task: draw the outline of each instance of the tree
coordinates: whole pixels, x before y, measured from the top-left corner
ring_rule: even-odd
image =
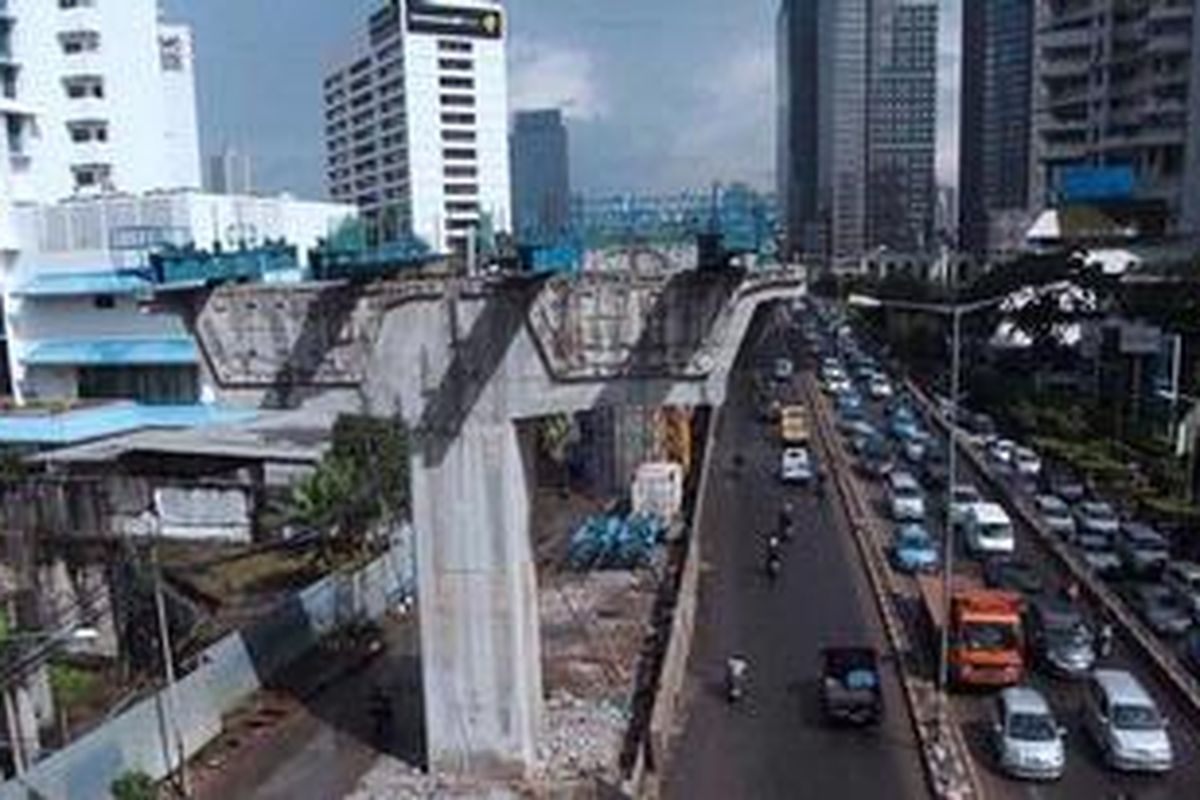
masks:
[[[155,783],[147,774],[138,770],[127,770],[110,784],[110,790],[113,800],[156,800],[158,795]]]

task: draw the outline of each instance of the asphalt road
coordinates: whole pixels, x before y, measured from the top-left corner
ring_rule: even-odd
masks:
[[[1052,678],[1035,669],[1027,681],[1044,693],[1067,732],[1068,765],[1063,779],[1054,783],[1031,783],[1011,779],[998,770],[989,740],[989,695],[978,693],[955,694],[952,709],[976,762],[976,769],[987,798],[1061,798],[1162,800],[1200,797],[1200,730],[1159,683],[1154,670],[1118,639],[1114,653],[1103,665],[1131,670],[1152,692],[1172,725],[1170,733],[1175,750],[1176,768],[1166,776],[1126,775],[1107,769],[1097,748],[1084,731],[1081,718],[1082,684]],[[1018,556],[1037,567],[1050,592],[1062,585],[1062,575],[1038,543],[1032,530],[1016,525]],[[941,498],[930,498],[928,527],[940,539],[944,533],[945,506]],[[960,482],[972,482],[987,498],[993,495],[968,461],[960,458]],[[864,480],[868,485],[868,495],[881,519],[888,520],[883,489],[879,483]],[[979,566],[959,549],[956,571],[979,574]],[[887,430],[880,407],[874,403],[871,412],[872,422],[882,430]]]
[[[668,798],[888,798],[924,797],[928,794],[907,712],[892,667],[885,666],[886,723],[878,729],[861,731],[829,728],[821,722],[817,699],[818,652],[824,645],[870,643],[886,652],[885,640],[866,578],[841,515],[809,489],[781,487],[777,479],[779,448],[772,428],[757,422],[749,379],[754,358],[778,353],[777,340],[753,330],[733,376],[733,387],[718,430],[714,456],[720,471],[710,482],[701,524],[704,528],[703,570],[695,640],[688,668],[688,707],[684,730],[674,743],[665,789]],[[800,522],[798,535],[787,547],[783,575],[771,585],[763,574],[764,536],[777,522],[778,508],[786,495],[791,498]],[[736,651],[750,661],[749,694],[743,703],[731,707],[722,693],[725,659]],[[747,459],[741,475],[730,468],[735,451]]]

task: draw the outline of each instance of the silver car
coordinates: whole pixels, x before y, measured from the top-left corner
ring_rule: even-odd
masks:
[[[1167,731],[1167,724],[1151,696],[1133,675],[1123,670],[1100,669],[1094,672],[1089,682],[1085,698],[1084,718],[1086,727],[1112,768],[1123,771],[1156,772],[1160,773],[1170,771],[1174,764],[1173,749]]]
[[[1065,767],[1065,729],[1059,725],[1044,697],[1035,688],[1023,687],[1009,687],[1002,691],[996,701],[993,729],[994,743],[1001,768],[1011,776],[1029,780],[1056,780],[1062,777]]]
[[[1071,541],[1074,537],[1076,532],[1076,523],[1066,502],[1054,495],[1048,494],[1038,495],[1035,501],[1040,516],[1043,522],[1050,531],[1067,541]]]

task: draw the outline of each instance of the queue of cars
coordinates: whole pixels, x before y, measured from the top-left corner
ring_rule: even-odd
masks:
[[[1054,677],[1084,681],[1084,728],[1112,769],[1161,773],[1171,768],[1174,759],[1166,722],[1149,693],[1129,671],[1097,667],[1112,641],[1101,642],[1100,630],[1074,597],[1051,591],[1037,570],[1017,557],[1014,525],[1001,505],[986,502],[974,485],[961,483],[945,499],[949,518],[971,555],[979,559],[986,587],[1007,592],[1021,603],[1019,645],[1025,661]],[[926,525],[928,502],[925,492],[947,490],[946,456],[937,439],[923,430],[921,417],[876,364],[839,325],[826,335],[837,339],[837,348],[824,348],[820,371],[822,386],[837,410],[839,426],[865,475],[885,481],[886,507],[895,526],[887,550],[895,571],[916,575],[921,589],[941,583],[924,576],[941,570],[941,548]],[[1051,471],[1034,450],[997,436],[993,425],[972,425],[974,441],[1000,470],[1037,491],[1035,505],[1049,529],[1074,545],[1092,567],[1105,576],[1161,580],[1162,591],[1139,586],[1130,599],[1146,620],[1154,614],[1162,630],[1180,632],[1200,615],[1200,565],[1170,564],[1167,542],[1153,530],[1121,519],[1112,506],[1090,496],[1084,485],[1059,471]],[[1066,762],[1066,734],[1045,697],[1018,673],[1014,683],[993,698],[991,742],[1000,768],[1014,777],[1048,781],[1062,776]],[[882,423],[876,424],[864,410],[864,395],[883,407]],[[1200,638],[1189,639],[1185,648],[1200,669]],[[1167,612],[1174,604],[1182,612],[1176,616]]]

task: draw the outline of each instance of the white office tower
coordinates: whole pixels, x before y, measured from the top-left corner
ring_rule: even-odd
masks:
[[[494,230],[510,230],[510,189],[507,129],[506,18],[498,0],[394,0],[371,14],[364,41],[325,80],[327,179],[332,198],[357,204],[375,239],[390,241],[412,232],[438,250],[463,253],[485,214]]]
[[[0,111],[4,124],[0,165],[1,194],[11,202],[55,202],[69,197],[117,191],[138,193],[153,189],[199,187],[200,173],[191,36],[188,27],[160,23],[157,0],[0,0]]]

